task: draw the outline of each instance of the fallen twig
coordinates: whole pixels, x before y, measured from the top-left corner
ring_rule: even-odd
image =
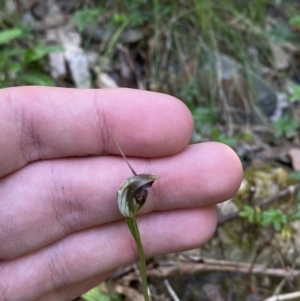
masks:
[[[297,292],[296,292],[285,294],[274,296],[268,298],[263,301],[275,301],[288,300],[295,299],[299,297],[300,297],[300,291],[299,291]]]
[[[171,286],[168,280],[166,279],[165,278],[164,283],[169,293],[174,301],[180,301],[180,300],[175,292]]]
[[[229,272],[242,273],[247,274],[252,267],[251,274],[259,274],[271,276],[292,278],[300,276],[300,270],[295,270],[291,269],[289,270],[274,268],[268,268],[264,265],[258,264],[253,265],[253,266],[249,263],[243,263],[212,259],[203,258],[196,261],[180,261],[162,261],[157,264],[153,267],[147,268],[147,273],[148,277],[157,278],[163,278],[172,276],[187,275],[192,275],[197,273],[206,272],[218,271],[219,272]]]

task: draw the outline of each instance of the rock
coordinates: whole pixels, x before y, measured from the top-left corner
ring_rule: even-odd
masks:
[[[270,46],[273,56],[273,65],[276,70],[280,71],[282,70],[286,70],[290,65],[290,60],[291,60],[290,56],[287,51],[283,49],[282,45],[280,44],[271,43]]]
[[[97,80],[96,84],[98,88],[114,88],[118,87],[117,83],[115,81],[109,74],[105,73],[101,73],[97,76]]]
[[[50,72],[53,79],[57,79],[62,78],[66,76],[67,72],[64,56],[62,52],[53,52],[48,55],[49,59]]]
[[[121,42],[126,43],[135,43],[142,39],[143,38],[143,34],[141,30],[129,28],[122,33],[120,38]]]
[[[76,87],[81,88],[91,88],[89,65],[88,59],[85,53],[81,47],[81,37],[79,33],[73,30],[73,28],[69,26],[65,26],[56,29],[48,30],[47,33],[47,41],[61,45],[62,45],[64,50],[60,52],[51,53],[49,56],[50,64],[52,66],[51,71],[52,76],[55,78],[66,75],[65,62],[69,66],[69,70],[72,78]]]
[[[257,103],[260,108],[262,112],[267,118],[271,118],[276,111],[277,103],[277,96],[276,91],[273,90],[262,78],[257,75],[253,73],[251,74],[250,75],[250,81],[252,81],[254,88],[256,96]]]
[[[276,121],[284,116],[289,107],[290,103],[288,97],[289,96],[285,93],[283,93],[277,92],[277,104],[275,112],[273,114],[270,119],[272,122]]]
[[[63,46],[63,50],[59,52],[49,54],[49,57],[51,69],[51,73],[54,78],[58,78],[64,76],[67,72],[65,64],[69,67],[69,71],[76,87],[81,88],[90,88],[91,86],[89,65],[87,57],[81,46],[81,36],[74,28],[71,23],[70,25],[62,25],[56,28],[46,30],[46,42],[49,44],[54,44]],[[51,27],[56,24],[62,24],[61,22],[65,17],[61,12],[59,7],[54,0],[47,0],[45,3],[47,10],[42,22]]]
[[[208,95],[207,98],[217,98],[219,102],[223,107],[225,114],[229,114],[226,110],[230,112],[235,123],[242,124],[246,122],[259,123],[263,117],[270,119],[276,110],[277,104],[277,94],[262,77],[249,70],[247,76],[246,76],[242,66],[232,58],[225,55],[216,53],[213,60],[201,67],[200,72],[200,85],[204,93]],[[248,96],[250,93],[254,94],[255,102],[253,105],[249,103]]]
[[[235,205],[232,199],[231,199],[221,203],[217,204],[217,205],[219,216],[220,219],[221,217],[236,213],[239,211],[238,207]],[[243,181],[241,185],[241,186],[244,185]]]

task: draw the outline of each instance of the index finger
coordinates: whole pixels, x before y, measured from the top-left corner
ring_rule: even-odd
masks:
[[[47,159],[75,156],[82,156],[100,153],[120,154],[109,134],[110,129],[114,134],[126,155],[145,157],[157,157],[175,154],[185,148],[191,137],[193,129],[193,119],[187,107],[179,100],[171,96],[163,94],[130,89],[121,89],[84,90],[61,88],[39,87],[19,87],[0,90],[0,177],[12,172],[33,161]]]

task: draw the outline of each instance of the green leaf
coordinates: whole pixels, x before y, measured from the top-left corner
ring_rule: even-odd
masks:
[[[272,222],[272,219],[265,217],[264,217],[262,221],[262,225],[265,227],[269,226]]]
[[[297,202],[300,202],[300,191],[299,189],[296,195],[296,198]]]
[[[275,130],[274,136],[277,138],[279,138],[285,134],[290,135],[288,136],[293,136],[297,133],[297,129],[298,129],[300,125],[297,120],[296,120],[292,118],[288,118],[284,117],[286,118],[281,118],[274,122],[273,123]]]
[[[289,174],[289,177],[294,180],[296,181],[300,181],[300,172],[293,172]]]
[[[51,77],[43,73],[37,72],[27,72],[18,76],[17,79],[23,84],[34,85],[51,86],[55,86],[55,83]]]
[[[287,217],[285,213],[280,210],[270,209],[271,210],[264,211],[262,214],[262,225],[265,226],[265,227],[270,225],[273,224],[273,226],[276,231],[280,231],[283,225],[287,223]]]
[[[12,74],[16,75],[21,71],[23,67],[21,63],[17,62],[10,62],[9,65],[9,69]]]
[[[22,31],[20,28],[17,28],[8,30],[0,31],[0,45],[5,44],[21,36],[23,32]]]
[[[293,90],[292,97],[291,95],[290,101],[292,102],[300,100],[300,85],[299,85],[295,83],[290,83],[289,86],[289,88]]]
[[[254,213],[254,209],[250,206],[246,205],[243,207],[243,210],[240,214],[244,212],[245,213],[249,214],[250,213]]]
[[[271,29],[267,34],[271,37],[274,42],[277,43],[293,40],[295,36],[290,27],[284,24],[279,24]]]
[[[136,27],[141,26],[146,22],[149,20],[149,16],[147,16],[147,14],[139,12],[140,11],[133,10],[128,16],[128,18],[130,21],[131,26]]]
[[[291,213],[291,220],[299,220],[300,218],[300,203],[297,204],[297,209]],[[299,202],[298,198],[297,201]],[[299,191],[298,192],[299,194]]]
[[[261,224],[262,222],[262,212],[260,211],[257,212],[256,210],[255,219],[256,223]]]
[[[277,221],[276,220],[273,224],[274,228],[276,231],[280,231],[281,229],[281,224]]]
[[[94,288],[90,290],[81,296],[82,299],[88,301],[119,301],[121,300],[119,295],[115,294],[115,296],[114,297],[110,297],[110,296],[102,292],[99,288],[100,287],[94,287]]]
[[[218,138],[217,141],[225,144],[231,147],[233,147],[237,145],[237,141],[236,139],[227,137],[225,134],[221,134]]]
[[[200,122],[204,123],[215,124],[217,121],[217,116],[215,112],[211,109],[206,107],[203,107],[199,106],[192,112],[194,119],[196,122]]]
[[[33,47],[35,48],[30,48],[26,51],[25,56],[25,62],[27,63],[31,62],[36,61],[42,58],[48,54],[52,52],[61,51],[63,50],[63,47],[59,46],[51,45],[52,46],[40,45],[38,46]]]
[[[253,223],[255,218],[255,212],[254,208],[251,207],[246,205],[247,206],[244,206],[242,211],[239,214],[240,217],[243,217],[248,219],[249,223]]]
[[[295,15],[297,16],[292,17],[289,22],[290,25],[292,25],[296,26],[300,28],[300,15]]]
[[[233,147],[237,145],[237,141],[236,139],[227,137],[225,134],[220,132],[218,128],[214,127],[216,128],[212,128],[211,135],[213,139],[214,140],[225,144],[231,147]]]
[[[121,24],[128,21],[128,19],[126,15],[124,14],[119,14],[117,13],[113,15],[113,22],[117,24]]]
[[[102,11],[98,8],[96,9],[89,9],[77,10],[73,16],[72,17],[72,22],[77,26],[79,31],[83,31],[89,23],[90,24],[96,24],[98,21],[99,16],[101,12]]]

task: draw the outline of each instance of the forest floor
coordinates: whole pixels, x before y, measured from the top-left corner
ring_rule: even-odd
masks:
[[[212,140],[227,144],[237,152],[243,164],[245,173],[241,188],[234,198],[218,206],[219,214],[218,228],[212,240],[204,246],[196,250],[154,258],[148,261],[147,270],[153,300],[193,301],[197,300],[226,301],[245,300],[249,301],[300,300],[300,80],[300,1],[227,0],[220,3],[208,0],[170,1],[135,1],[49,0],[45,1],[31,0],[24,1],[0,0],[0,87],[27,85],[42,85],[84,88],[102,88],[125,87],[166,93],[176,96],[188,106],[194,116],[195,130],[191,144]],[[112,277],[95,290],[81,297],[87,301],[143,300],[140,287],[138,270],[134,264],[119,269]]]

